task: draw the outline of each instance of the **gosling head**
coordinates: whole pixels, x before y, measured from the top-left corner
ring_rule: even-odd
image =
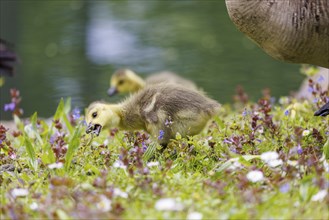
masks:
[[[107,92],[109,96],[112,96],[118,93],[130,93],[135,92],[144,87],[144,81],[137,74],[132,71],[128,69],[119,69],[112,75],[110,83],[110,87]]]
[[[96,134],[98,136],[103,128],[110,128],[118,126],[120,121],[120,118],[116,111],[117,107],[114,105],[104,104],[106,103],[95,102],[97,103],[93,103],[88,107],[85,118],[87,125],[86,133]]]

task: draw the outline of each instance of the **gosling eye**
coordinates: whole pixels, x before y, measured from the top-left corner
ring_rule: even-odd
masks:
[[[124,84],[125,81],[122,79],[118,81],[118,85],[120,85]]]
[[[92,115],[93,118],[96,118],[97,116],[97,112],[93,112]]]

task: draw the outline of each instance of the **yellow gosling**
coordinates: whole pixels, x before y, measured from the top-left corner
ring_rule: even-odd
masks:
[[[190,89],[194,89],[197,90],[197,86],[192,82],[181,77],[169,71],[165,71],[153,74],[151,76],[147,77],[145,81],[133,71],[129,69],[118,69],[112,76],[110,82],[110,87],[108,90],[108,96],[112,96],[118,93],[122,94],[125,93],[134,93],[138,91],[148,85],[152,85],[162,83],[169,83],[178,84]]]
[[[145,130],[155,139],[161,144],[166,145],[170,139],[174,139],[178,131],[183,137],[195,135],[201,132],[205,127],[210,119],[219,112],[220,104],[215,101],[196,91],[174,84],[166,84],[162,83],[155,86],[149,86],[130,97],[121,103],[117,104],[110,104],[99,102],[93,103],[88,107],[86,115],[86,121],[88,125],[86,132],[91,133],[99,134],[102,128],[112,128],[116,127],[122,130]]]

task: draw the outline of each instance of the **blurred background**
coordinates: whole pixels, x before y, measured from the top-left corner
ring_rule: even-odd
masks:
[[[10,102],[9,89],[14,87],[20,90],[23,98],[21,106],[24,110],[24,117],[28,117],[37,110],[39,116],[48,117],[54,113],[61,97],[72,97],[72,107],[86,108],[91,101],[100,100],[118,102],[122,97],[109,98],[106,93],[111,75],[116,69],[126,67],[130,68],[143,77],[156,71],[169,70],[193,81],[207,92],[209,96],[223,103],[231,102],[237,85],[242,85],[252,100],[257,100],[261,95],[261,89],[269,88],[275,97],[286,95],[299,88],[304,76],[299,73],[300,65],[280,62],[270,57],[236,29],[228,16],[224,0],[166,1],[144,0],[100,1],[86,0],[70,1],[36,0],[22,1],[0,0],[0,37],[12,43],[20,61],[16,66],[15,77],[7,78],[1,90],[1,119],[11,119],[11,113],[4,112],[3,105]]]

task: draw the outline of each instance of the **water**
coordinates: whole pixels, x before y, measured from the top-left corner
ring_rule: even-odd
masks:
[[[224,0],[212,1],[93,1],[1,1],[0,37],[12,42],[20,58],[15,77],[6,79],[6,83],[1,89],[1,119],[11,119],[10,114],[3,112],[3,104],[10,102],[9,88],[15,87],[19,89],[23,98],[22,104],[25,118],[37,111],[40,116],[49,117],[54,113],[61,97],[71,97],[73,107],[85,108],[91,101],[100,100],[116,102],[123,97],[109,98],[106,93],[111,75],[117,68],[128,67],[145,77],[153,72],[168,70],[175,72],[182,76],[192,80],[212,97],[222,103],[232,102],[232,97],[238,84],[242,85],[253,100],[260,98],[262,88],[270,88],[274,97],[285,95],[299,87],[303,77],[299,72],[299,65],[280,62],[271,58],[235,28],[227,14]]]

